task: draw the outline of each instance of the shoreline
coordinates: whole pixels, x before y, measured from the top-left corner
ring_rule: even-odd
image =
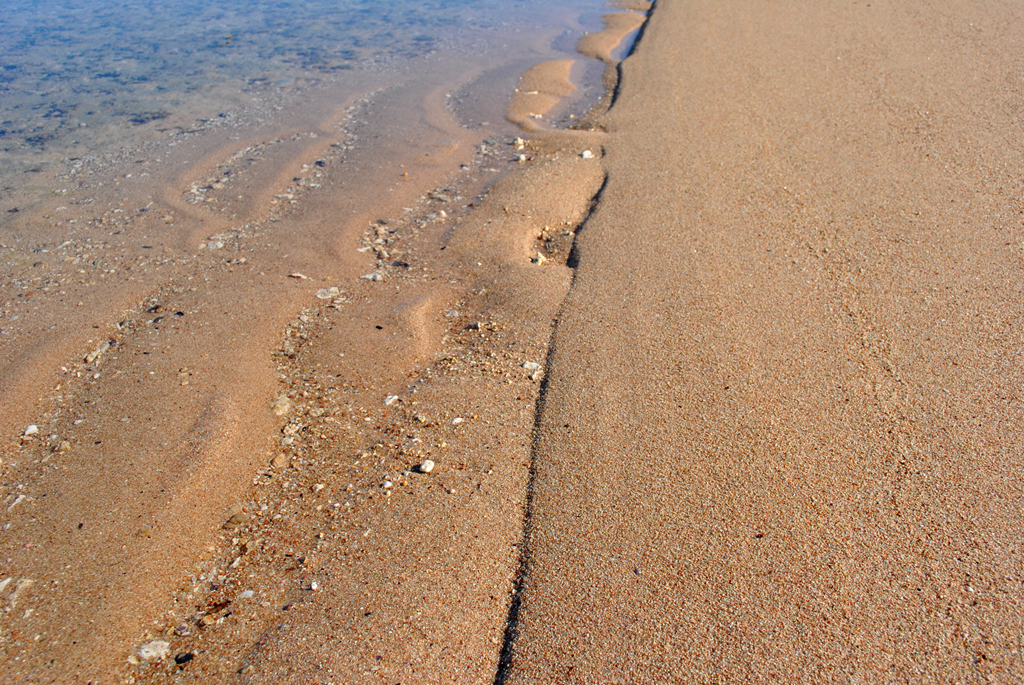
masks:
[[[218,150],[166,177],[165,192],[133,211],[125,203],[78,227],[79,242],[68,242],[55,222],[44,242],[44,260],[91,263],[75,290],[60,293],[71,313],[60,322],[76,332],[34,349],[6,384],[5,424],[38,427],[4,448],[8,555],[12,606],[45,637],[29,649],[24,627],[3,633],[5,668],[55,682],[72,672],[82,677],[152,679],[167,675],[232,678],[250,661],[236,650],[259,641],[260,628],[309,593],[318,568],[285,552],[313,529],[273,523],[261,541],[246,536],[267,517],[264,503],[283,516],[295,498],[320,501],[301,517],[325,515],[318,543],[301,557],[311,561],[328,541],[347,540],[359,523],[391,516],[408,522],[415,511],[439,513],[431,497],[452,494],[438,482],[494,479],[492,555],[520,535],[514,523],[521,483],[519,447],[468,466],[451,455],[454,438],[439,423],[382,402],[393,395],[430,395],[438,414],[461,412],[469,424],[488,413],[480,429],[465,427],[465,449],[478,451],[494,439],[486,423],[523,425],[505,429],[512,443],[529,434],[536,383],[520,365],[543,356],[552,305],[563,291],[572,217],[592,181],[561,169],[545,210],[561,230],[538,234],[531,218],[542,202],[509,224],[508,207],[523,192],[545,193],[531,184],[494,177],[522,178],[513,134],[471,150],[467,144],[477,134],[458,125],[445,101],[464,86],[439,80],[433,90],[397,84],[369,99],[355,91],[331,112],[306,111],[291,129],[233,141],[226,130]],[[478,396],[476,414],[454,407],[465,374],[440,381],[449,347],[494,366],[493,353],[504,359],[491,397]],[[403,515],[375,508],[387,495],[374,472],[386,469],[393,482],[428,456],[439,465],[433,479],[418,489],[404,476],[413,503]],[[364,148],[358,137],[393,122],[434,142],[393,141],[390,158],[407,160],[386,182],[375,162],[382,148]],[[353,396],[328,410],[332,398],[320,395],[315,407],[297,360],[314,356],[336,381],[317,381]],[[574,149],[592,134],[551,132],[537,152],[550,157],[571,148],[560,164],[598,166]],[[149,662],[136,649],[164,639],[186,650],[191,638],[202,640],[189,671],[165,656]],[[485,573],[495,607],[469,611],[499,634],[508,573]],[[223,581],[238,567],[265,577],[242,621],[238,587]],[[424,452],[386,439],[402,424],[436,432],[435,446]],[[331,199],[377,192],[393,194],[387,213]],[[305,481],[313,464],[334,474],[344,466],[359,486]],[[466,648],[482,672],[493,671],[498,649],[493,640]],[[85,601],[76,611],[100,620],[91,626],[68,617],[55,598],[74,595]],[[117,183],[76,191],[97,206],[106,192],[130,185],[125,174]],[[209,647],[223,622],[225,591],[233,624],[219,653]],[[520,237],[476,240],[499,221]],[[188,138],[160,156],[192,158]],[[123,276],[115,302],[104,282],[115,270]],[[334,610],[358,595],[355,586],[333,599]],[[58,196],[44,210],[48,218],[66,212]],[[258,659],[269,674],[281,658],[272,652]],[[447,514],[468,525],[474,520],[457,509]],[[544,267],[529,260],[542,252],[552,261]],[[485,194],[508,198],[468,202],[489,187]],[[449,596],[437,605],[451,609],[462,600]],[[156,239],[161,228],[173,229],[174,240]],[[164,626],[138,634],[143,621]],[[479,312],[480,321],[465,322],[466,310]],[[339,461],[322,462],[341,445]],[[416,384],[399,379],[426,373]]]
[[[302,110],[288,135],[225,144],[202,168],[175,177],[160,212],[102,216],[103,239],[76,243],[83,290],[107,278],[151,276],[143,305],[97,322],[67,294],[84,360],[62,370],[44,413],[4,453],[3,543],[11,573],[0,576],[4,669],[42,681],[189,683],[377,682],[882,681],[890,678],[1008,682],[1024,679],[1020,655],[1024,418],[1020,402],[1024,241],[1018,101],[1023,20],[1012,2],[765,6],[750,0],[662,0],[625,61],[605,67],[606,97],[569,129],[493,134],[464,125],[460,110],[494,124],[507,110],[467,83],[498,74],[515,88],[510,62],[456,64],[462,80],[432,70],[368,97],[356,90],[327,108]],[[39,344],[21,359],[45,380],[66,353]],[[158,254],[117,268],[115,234]],[[180,243],[144,247],[146,226],[173,221]],[[17,256],[57,268],[59,249]],[[564,62],[554,72],[550,96],[567,92]],[[239,194],[253,222],[228,220]]]

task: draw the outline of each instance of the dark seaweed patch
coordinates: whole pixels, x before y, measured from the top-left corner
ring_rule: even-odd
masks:
[[[49,133],[51,134],[43,134],[26,137],[25,142],[31,147],[40,149],[44,148],[46,144],[55,138],[55,134]]]
[[[167,118],[170,114],[167,112],[144,112],[131,115],[129,121],[137,125],[140,125]]]

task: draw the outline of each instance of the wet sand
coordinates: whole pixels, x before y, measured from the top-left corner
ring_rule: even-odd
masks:
[[[567,11],[496,51],[473,46],[382,72],[348,75],[343,82],[296,82],[288,111],[277,101],[250,121],[176,134],[109,157],[80,160],[48,179],[55,188],[7,216],[2,329],[4,566],[0,580],[6,611],[0,631],[4,680],[14,682],[125,682],[166,677],[207,680],[276,672],[265,638],[314,595],[331,614],[358,601],[368,574],[403,555],[402,529],[424,545],[466,539],[477,521],[462,510],[476,493],[467,483],[493,474],[500,497],[489,499],[496,533],[484,537],[491,560],[479,573],[483,596],[465,596],[453,580],[466,572],[456,561],[419,574],[448,592],[429,606],[443,612],[479,612],[491,638],[435,656],[432,672],[494,673],[515,563],[536,384],[520,366],[528,358],[543,359],[552,314],[521,324],[534,310],[501,304],[516,278],[501,271],[532,269],[545,302],[560,302],[568,278],[530,263],[537,240],[532,224],[519,238],[494,231],[497,247],[466,248],[451,228],[493,179],[523,167],[503,110],[531,54],[549,58],[555,35],[579,26]],[[501,387],[487,396],[455,390],[470,379],[459,367],[455,382],[436,378],[472,358],[472,348],[493,337],[482,363]],[[559,223],[578,221],[593,191],[574,204],[550,200]],[[355,674],[380,666],[355,646],[339,655]],[[429,480],[413,483],[406,473],[428,454],[438,466]],[[403,645],[425,654],[438,639],[422,629]],[[486,451],[499,438],[482,427],[508,424],[513,437]],[[461,632],[433,616],[437,631],[450,638]],[[499,249],[524,257],[507,267]],[[465,442],[482,454],[472,459],[457,444]],[[409,496],[410,507],[388,506]]]
[[[581,38],[577,45],[577,49],[582,54],[609,63],[616,61],[612,56],[612,52],[627,35],[636,30],[644,23],[646,15],[635,11],[624,11],[604,15],[602,19],[605,26],[604,30],[589,34]]]
[[[571,80],[571,72],[575,60],[554,60],[536,65],[527,70],[520,79],[519,84],[508,103],[506,116],[509,121],[528,131],[542,129],[541,122],[564,98],[572,94],[576,89]]]
[[[1010,3],[823,4],[805,8],[661,0],[634,54],[620,65],[608,51],[608,97],[570,130],[557,130],[578,101],[567,59],[470,61],[312,99],[271,126],[183,138],[154,165],[139,155],[113,177],[83,169],[43,208],[52,235],[26,217],[37,251],[11,242],[3,324],[4,616],[0,631],[5,679],[35,682],[408,682],[1015,681],[1020,679],[1020,412],[1021,238],[1016,68],[1024,25]],[[531,78],[552,96],[550,129],[521,134],[501,121],[531,65],[548,60]],[[626,34],[588,41],[608,49]]]

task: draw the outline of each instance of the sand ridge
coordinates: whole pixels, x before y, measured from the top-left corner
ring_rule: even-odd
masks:
[[[563,98],[573,93],[577,89],[569,78],[574,60],[555,60],[534,65],[523,74],[517,87],[507,106],[506,119],[518,125],[524,130],[538,130],[540,126],[538,121],[554,109]]]
[[[627,35],[639,29],[646,19],[646,15],[636,11],[628,10],[626,11],[606,14],[601,18],[606,28],[601,31],[583,36],[577,44],[577,50],[582,54],[609,63],[613,63],[612,51],[621,44]]]
[[[552,320],[569,284],[571,271],[564,266],[574,231],[604,179],[598,162],[581,158],[579,153],[595,142],[593,134],[583,134],[548,145],[559,153],[522,172],[510,174],[489,188],[484,202],[453,228],[436,269],[470,275],[447,299],[454,308],[442,314],[447,354],[393,387],[383,440],[356,458],[380,468],[378,480],[355,487],[378,503],[353,515],[335,538],[348,544],[325,546],[316,578],[325,586],[288,626],[285,635],[269,634],[250,656],[246,682],[306,682],[320,672],[343,683],[378,677],[419,681],[443,679],[486,681],[492,677],[502,642],[505,613],[517,563],[536,395],[542,375],[529,366],[544,358]],[[319,366],[341,347],[323,323],[309,328],[317,349],[304,351],[298,359],[303,366]],[[338,398],[320,390],[301,400],[336,412]],[[293,657],[296,641],[308,646],[306,662],[297,665]],[[417,466],[429,458],[437,465],[430,475],[417,473]],[[550,256],[542,265],[531,259],[540,250]],[[326,492],[339,489],[328,475]]]

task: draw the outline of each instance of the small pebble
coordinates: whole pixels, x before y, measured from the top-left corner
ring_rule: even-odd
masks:
[[[110,348],[110,342],[105,341],[92,351],[85,357],[85,363],[91,364],[105,352]]]
[[[28,426],[25,431],[24,435],[26,437],[38,434],[40,431],[38,426],[33,424]]]
[[[398,395],[392,395],[385,398],[384,403],[386,406],[390,406],[400,399]]]
[[[542,369],[542,365],[538,363],[530,361],[528,361],[522,364],[522,368],[532,371],[536,371]]]
[[[244,512],[239,512],[232,515],[222,526],[224,530],[233,530],[239,526],[250,520],[250,515]]]
[[[154,660],[161,660],[169,657],[170,647],[170,643],[163,640],[154,640],[144,644],[138,649],[138,656],[142,659],[147,661]]]
[[[383,276],[378,273],[372,273],[362,276],[361,278],[366,280],[375,281],[383,281]]]
[[[424,473],[429,473],[433,471],[435,467],[435,463],[429,459],[422,462],[418,467],[419,472]]]
[[[272,408],[275,415],[282,416],[290,411],[293,405],[292,400],[286,396],[282,396],[275,401],[272,405]]]
[[[194,654],[190,652],[184,652],[177,654],[174,658],[175,663],[179,665],[185,664],[189,662],[194,659]]]
[[[595,157],[593,156],[595,156],[593,152],[589,150],[585,150],[581,153],[581,157],[584,159],[590,159]]]
[[[283,454],[279,454],[271,460],[271,466],[277,469],[282,469],[289,465],[290,459],[287,455]]]

